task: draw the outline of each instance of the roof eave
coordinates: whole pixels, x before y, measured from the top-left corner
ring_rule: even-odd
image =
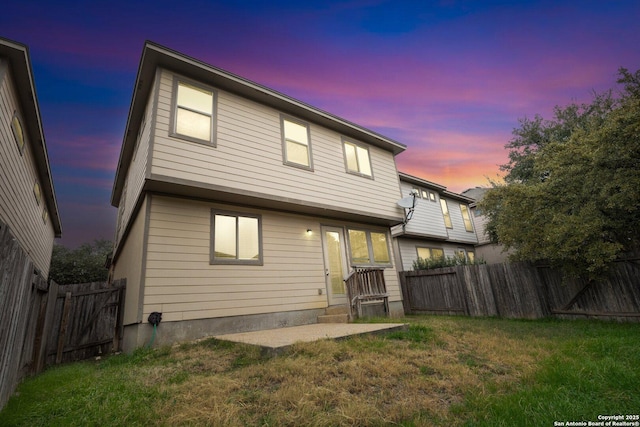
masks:
[[[44,198],[46,202],[55,237],[62,237],[62,228],[46,145],[39,108],[28,47],[24,44],[0,37],[0,55],[7,58],[12,69],[12,76],[14,80],[20,104],[22,108],[23,124],[29,136],[36,166],[41,183]]]
[[[133,138],[138,132],[132,132],[131,125],[139,122],[144,108],[144,103],[148,98],[155,70],[160,67],[176,72],[255,101],[275,108],[279,110],[319,124],[335,130],[342,134],[382,148],[396,155],[407,149],[405,145],[322,110],[256,83],[173,50],[147,40],[144,47],[137,75],[129,114],[112,194],[111,203],[114,207],[118,205],[125,174],[133,151]]]
[[[404,172],[398,172],[399,177],[401,181],[409,182],[409,183],[426,187],[434,190],[441,191],[445,191],[446,187],[442,185],[429,181],[425,179],[408,174]]]

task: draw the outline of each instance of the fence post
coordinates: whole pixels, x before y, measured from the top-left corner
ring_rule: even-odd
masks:
[[[124,327],[123,323],[126,291],[126,278],[118,280],[117,284],[120,288],[119,291],[118,300],[119,302],[117,310],[117,316],[115,328],[113,344],[112,346],[115,351],[122,351],[123,331]]]
[[[398,273],[399,277],[402,296],[403,308],[405,316],[406,315],[410,314],[410,306],[409,295],[407,287],[406,271],[402,271]]]
[[[34,354],[33,373],[39,373],[44,369],[47,355],[46,353],[49,336],[51,332],[53,319],[59,286],[55,281],[50,281],[46,298],[42,304],[37,326],[37,330],[34,348]]]
[[[60,364],[62,360],[63,353],[67,327],[68,325],[71,306],[71,301],[72,295],[71,291],[66,292],[62,317],[58,341],[58,344],[56,356],[56,364]]]

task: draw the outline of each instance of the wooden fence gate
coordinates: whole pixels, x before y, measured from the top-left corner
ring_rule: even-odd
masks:
[[[123,314],[125,283],[123,279],[110,284],[102,282],[68,285],[51,286],[50,292],[56,292],[54,311],[48,332],[49,336],[41,338],[47,342],[47,347],[45,365],[81,360],[121,349],[121,344],[123,327],[122,318]]]
[[[6,224],[0,222],[0,409],[5,405],[17,385],[26,375],[40,372],[48,365],[79,360],[122,349],[124,299],[126,283],[125,279],[111,283],[93,283],[70,285],[58,285],[54,282],[47,282],[34,267],[33,262],[14,237]]]

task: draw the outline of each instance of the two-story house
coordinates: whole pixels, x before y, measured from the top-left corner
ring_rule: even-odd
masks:
[[[400,172],[399,175],[402,195],[405,200],[415,199],[414,205],[411,213],[406,209],[409,219],[403,224],[392,227],[392,233],[394,237],[396,256],[403,271],[412,270],[414,261],[418,258],[436,258],[460,256],[467,258],[470,262],[475,260],[475,245],[478,241],[471,216],[470,205],[474,199],[449,191],[443,186],[424,179]]]
[[[54,238],[61,237],[62,228],[54,189],[35,87],[29,52],[27,46],[10,40],[0,38],[0,222],[5,224],[33,263],[35,268],[44,279],[48,279]]]
[[[388,138],[275,91],[162,46],[147,41],[143,49],[110,203],[119,209],[111,274],[112,279],[127,278],[124,349],[131,349],[148,342],[153,330],[146,321],[151,312],[163,313],[155,341],[159,343],[191,339],[213,334],[313,323],[328,307],[347,304],[343,280],[354,267],[383,267],[392,315],[403,313],[397,270],[391,243],[390,226],[403,222],[403,210],[396,205],[401,190],[394,157],[406,147]]]

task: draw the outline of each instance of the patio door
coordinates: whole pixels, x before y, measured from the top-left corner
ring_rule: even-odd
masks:
[[[322,226],[322,236],[324,257],[325,269],[325,276],[329,306],[347,304],[344,280],[348,271],[347,264],[343,229],[339,227],[334,227]]]

